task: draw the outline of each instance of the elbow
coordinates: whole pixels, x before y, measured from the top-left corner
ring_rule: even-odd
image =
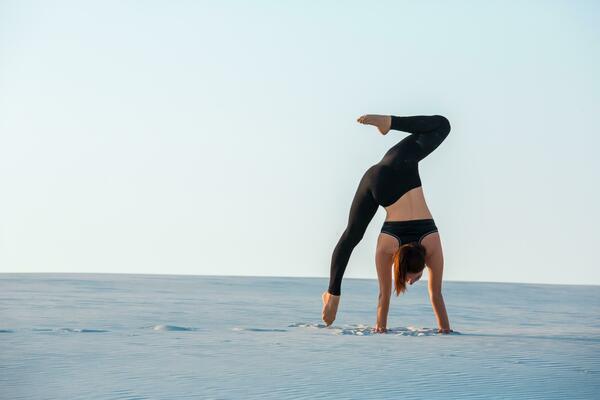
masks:
[[[439,292],[430,292],[429,296],[432,303],[437,302],[441,300],[443,301],[443,296],[441,292],[441,291]]]
[[[389,303],[391,300],[391,289],[390,291],[384,292],[380,292],[378,296],[378,301],[381,303]]]

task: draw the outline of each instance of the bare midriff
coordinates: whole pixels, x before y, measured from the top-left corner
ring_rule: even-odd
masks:
[[[433,218],[428,208],[425,200],[423,191],[421,186],[410,190],[393,203],[385,208],[387,214],[385,221],[399,221],[419,219],[429,219]]]

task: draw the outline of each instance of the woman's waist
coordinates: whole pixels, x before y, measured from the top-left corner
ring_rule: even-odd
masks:
[[[420,202],[414,201],[412,202],[407,202],[403,208],[401,203],[396,206],[386,209],[385,221],[393,222],[416,221],[424,221],[433,220],[433,216],[429,209],[424,201]]]
[[[420,224],[433,223],[435,222],[433,218],[417,218],[419,219],[415,219],[395,220],[386,220],[385,219],[384,224]]]
[[[399,230],[397,229],[405,230],[409,230],[414,229],[418,231],[422,231],[424,229],[437,229],[435,222],[433,218],[421,218],[419,219],[397,220],[387,220],[383,222],[382,229],[386,229]]]

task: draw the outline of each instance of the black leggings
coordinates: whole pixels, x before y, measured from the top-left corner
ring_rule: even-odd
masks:
[[[375,214],[379,205],[386,207],[392,204],[408,191],[422,185],[418,171],[418,163],[437,148],[448,135],[450,131],[450,124],[447,118],[440,115],[426,116],[425,115],[400,117],[392,115],[391,130],[402,131],[412,133],[387,151],[380,162],[370,167],[365,173],[361,179],[352,202],[347,226],[340,238],[333,252],[330,271],[330,279],[328,292],[334,295],[341,295],[341,282],[352,251],[362,239],[369,223]]]

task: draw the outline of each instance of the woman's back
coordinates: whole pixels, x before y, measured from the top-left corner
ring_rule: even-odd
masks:
[[[420,219],[428,219],[433,217],[427,205],[422,186],[419,186],[407,192],[391,205],[385,207],[386,213],[385,221],[400,221]]]

